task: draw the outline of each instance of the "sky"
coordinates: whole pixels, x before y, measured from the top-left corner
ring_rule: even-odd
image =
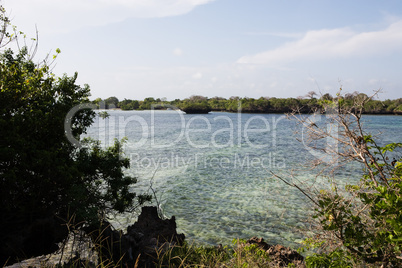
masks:
[[[120,99],[143,99],[147,97],[174,99],[183,99],[193,95],[228,98],[232,96],[249,97],[274,97],[283,98],[304,96],[310,91],[335,95],[342,86],[343,94],[357,91],[370,94],[381,88],[380,99],[394,99],[402,97],[402,1],[396,0],[167,0],[0,0],[13,24],[30,37],[35,37],[35,27],[39,34],[39,49],[35,58],[38,62],[48,54],[53,55],[58,47],[61,51],[52,70],[58,77],[65,73],[70,76],[78,71],[78,85],[89,84],[93,99],[114,96]]]

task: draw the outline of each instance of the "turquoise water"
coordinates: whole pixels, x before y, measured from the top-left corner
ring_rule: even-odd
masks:
[[[176,216],[178,231],[184,233],[189,240],[207,244],[228,244],[234,238],[264,237],[269,243],[280,243],[287,246],[296,246],[308,233],[306,219],[312,207],[311,202],[297,190],[286,185],[273,177],[271,171],[288,179],[294,179],[306,186],[320,188],[324,187],[328,184],[325,178],[316,178],[313,171],[306,170],[302,165],[316,158],[303,144],[301,134],[293,133],[302,128],[282,115],[272,114],[242,114],[217,112],[204,115],[187,115],[177,111],[107,111],[111,116],[107,119],[97,118],[87,135],[101,140],[104,145],[111,145],[114,138],[128,138],[124,151],[131,163],[131,167],[126,173],[138,177],[138,183],[133,186],[133,191],[153,193],[150,189],[151,183],[162,210],[166,217]],[[380,143],[401,142],[402,116],[364,116],[364,127],[370,132],[376,134],[382,132]],[[337,179],[344,182],[359,179],[358,175],[362,168],[353,164],[336,172]],[[117,217],[115,224],[122,227],[133,223],[136,219],[131,215]]]

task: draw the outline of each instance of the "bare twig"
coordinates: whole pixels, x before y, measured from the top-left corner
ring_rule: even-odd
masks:
[[[296,188],[302,193],[316,205],[319,206],[319,205],[309,194],[296,184],[292,183],[289,182],[278,175],[271,171],[269,172],[274,176],[279,179],[286,184],[292,187],[294,187]]]

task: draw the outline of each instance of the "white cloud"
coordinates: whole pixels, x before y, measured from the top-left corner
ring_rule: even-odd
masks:
[[[246,32],[245,35],[258,36],[271,36],[287,38],[299,38],[303,36],[303,34],[302,33],[280,32]]]
[[[202,73],[198,72],[194,74],[191,76],[195,79],[201,79],[203,77]]]
[[[327,29],[312,31],[307,32],[301,39],[293,42],[289,42],[278,48],[254,55],[241,57],[237,62],[248,64],[263,64],[272,65],[284,63],[292,61],[303,60],[311,60],[330,59],[342,57],[381,55],[396,51],[402,51],[402,19],[391,24],[385,29],[380,31],[362,32],[358,33],[353,31],[349,28]]]
[[[183,53],[182,49],[178,48],[176,48],[173,50],[173,54],[176,56],[181,56]]]
[[[67,0],[39,0],[35,1],[29,0],[4,0],[3,5],[15,20],[18,26],[28,27],[37,24],[41,31],[52,32],[64,32],[88,26],[105,25],[111,23],[122,21],[128,18],[146,18],[175,16],[185,14],[191,11],[195,8],[200,5],[206,4],[216,0]]]

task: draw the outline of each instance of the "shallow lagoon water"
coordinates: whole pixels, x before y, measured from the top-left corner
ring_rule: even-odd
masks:
[[[307,234],[305,220],[312,207],[309,200],[298,191],[272,177],[271,171],[290,179],[292,174],[299,180],[319,188],[325,186],[327,182],[326,178],[316,179],[314,173],[301,167],[307,162],[314,160],[315,156],[305,148],[299,135],[293,132],[302,128],[295,123],[278,114],[260,114],[212,113],[205,115],[187,115],[177,111],[108,111],[110,117],[106,119],[97,118],[87,135],[100,140],[105,145],[111,145],[114,139],[128,138],[124,149],[126,156],[130,158],[131,167],[127,173],[138,178],[138,183],[133,186],[134,192],[149,192],[151,183],[164,214],[168,217],[176,216],[178,231],[185,233],[187,239],[206,244],[229,244],[233,238],[249,238],[253,236],[264,237],[266,241],[296,247]],[[364,116],[365,128],[375,134],[382,131],[381,142],[397,142],[401,141],[402,116]],[[337,179],[345,181],[358,180],[361,167],[354,165],[337,173]],[[115,222],[116,226],[123,227],[134,222],[136,217],[126,215]]]

